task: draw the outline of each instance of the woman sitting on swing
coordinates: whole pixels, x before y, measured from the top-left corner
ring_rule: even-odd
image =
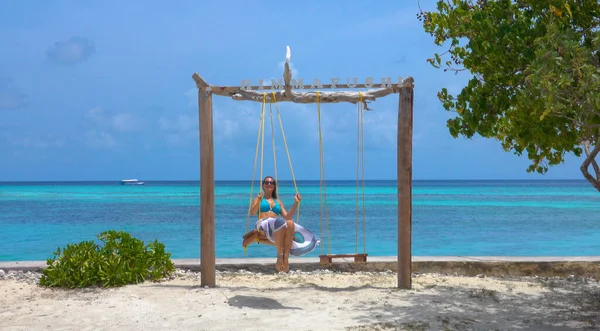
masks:
[[[277,249],[277,260],[275,268],[280,272],[289,272],[289,256],[294,236],[295,228],[295,224],[292,218],[296,212],[298,205],[301,200],[301,196],[296,193],[293,205],[289,211],[286,210],[282,202],[278,199],[276,183],[273,177],[267,176],[262,183],[263,192],[259,193],[252,203],[250,213],[252,216],[259,212],[257,225],[266,235],[269,240],[274,243]]]

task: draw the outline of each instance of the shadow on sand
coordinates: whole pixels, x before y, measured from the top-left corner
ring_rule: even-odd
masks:
[[[236,295],[228,299],[228,304],[233,307],[240,308],[247,308],[269,310],[276,309],[274,310],[284,309],[297,310],[301,310],[301,308],[295,307],[288,307],[283,305],[276,300],[269,298],[262,297],[256,296],[240,295]]]
[[[385,287],[369,285],[338,287],[329,287],[309,282],[297,283],[269,288],[268,292],[284,292],[291,291],[302,294],[304,290],[314,290],[323,294],[319,300],[333,304],[338,295],[348,298],[347,302],[336,302],[342,305],[342,309],[350,312],[346,318],[355,320],[358,325],[347,330],[546,330],[550,331],[565,330],[600,330],[600,287],[574,282],[562,281],[557,283],[541,282],[544,292],[539,296],[524,294],[512,283],[506,283],[507,288],[497,290],[481,287],[469,287],[445,284],[428,285],[417,290],[408,291]],[[301,307],[286,307],[276,300],[262,295],[263,289],[239,286],[216,286],[221,290],[236,294],[227,300],[231,307],[267,310],[290,309],[301,310]],[[198,285],[157,284],[152,286],[164,288],[182,288],[201,291],[205,289]]]
[[[522,293],[500,293],[493,290],[478,288],[467,288],[447,286],[437,286],[429,290],[423,290],[410,295],[403,294],[401,290],[388,291],[386,296],[380,300],[360,303],[353,308],[358,314],[355,318],[360,325],[347,330],[542,330],[546,331],[569,330],[600,330],[600,290],[569,288],[551,289],[541,297],[526,295]]]

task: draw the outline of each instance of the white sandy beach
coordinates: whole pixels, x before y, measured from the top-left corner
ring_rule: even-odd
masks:
[[[510,279],[479,277],[464,277],[427,274],[413,277],[413,290],[395,289],[396,277],[394,273],[334,273],[330,271],[294,272],[287,274],[218,273],[216,289],[200,287],[199,273],[178,271],[175,278],[158,283],[149,282],[119,288],[66,290],[43,288],[31,281],[10,279],[0,280],[0,323],[2,330],[161,330],[168,329],[191,330],[479,330],[568,330],[597,329],[600,325],[600,287],[597,281],[573,277],[565,279],[529,278]]]

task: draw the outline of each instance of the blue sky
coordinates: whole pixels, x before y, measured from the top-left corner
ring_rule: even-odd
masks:
[[[417,1],[377,1],[367,5],[361,1],[307,1],[299,2],[251,1],[34,1],[2,1],[0,8],[0,181],[43,180],[116,180],[127,178],[150,180],[193,180],[199,177],[197,94],[191,75],[196,72],[213,85],[239,85],[241,79],[267,79],[281,77],[286,45],[291,46],[294,75],[305,80],[356,77],[361,81],[370,76],[378,80],[384,76],[412,76],[415,80],[413,179],[580,179],[579,160],[571,155],[565,164],[551,169],[546,176],[525,173],[529,160],[503,151],[497,141],[476,138],[472,140],[452,138],[444,124],[451,114],[444,111],[436,97],[441,87],[457,92],[469,77],[435,70],[425,60],[438,50],[417,19]],[[247,101],[241,102],[214,96],[215,163],[216,179],[250,179],[252,174],[261,104]],[[327,179],[354,179],[356,175],[357,106],[352,104],[325,104],[321,107]],[[371,104],[373,111],[365,114],[365,170],[367,178],[394,179],[396,175],[396,130],[398,95],[391,95]],[[281,103],[280,109],[296,179],[319,179],[319,155],[316,105]],[[280,178],[291,178],[281,134],[276,130],[277,166]],[[269,125],[265,139],[264,174],[273,173]],[[434,9],[434,1],[420,1],[424,9]]]

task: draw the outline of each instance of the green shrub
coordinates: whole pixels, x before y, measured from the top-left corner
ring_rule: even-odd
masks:
[[[164,244],[155,240],[146,245],[141,240],[131,237],[127,232],[111,230],[100,233],[97,237],[103,243],[102,247],[93,241],[83,241],[79,243],[69,244],[61,251],[60,246],[51,258],[47,260],[48,267],[43,270],[43,274],[40,280],[40,285],[50,287],[57,287],[78,288],[96,285],[107,287],[120,286],[139,283],[149,279],[154,281],[169,276],[175,269],[174,265],[170,259],[171,254],[166,252]]]

